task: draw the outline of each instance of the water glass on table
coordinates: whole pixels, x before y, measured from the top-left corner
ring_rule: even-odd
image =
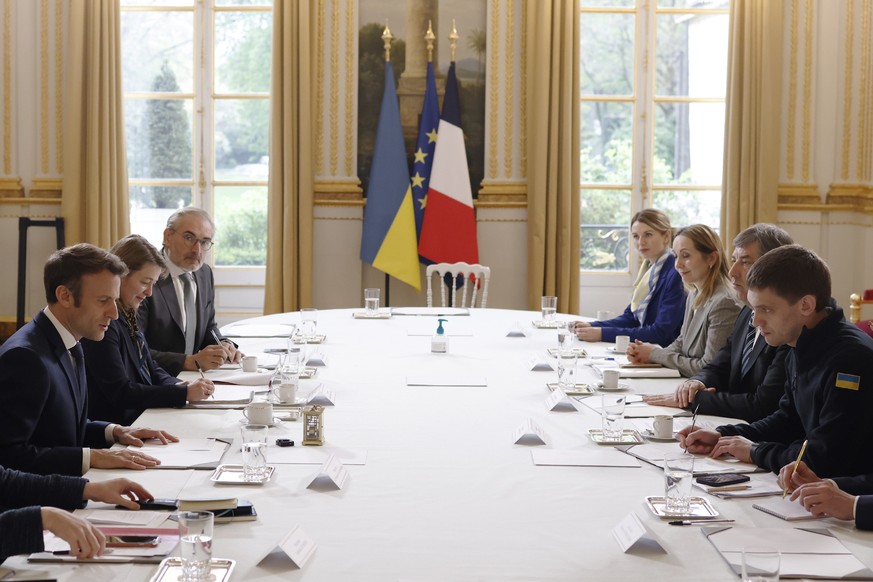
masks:
[[[180,538],[179,548],[183,575],[179,580],[188,581],[204,581],[210,579],[210,567],[214,522],[214,516],[212,512],[204,511],[185,511],[177,513],[178,526]]]
[[[741,573],[743,582],[767,582],[779,580],[781,557],[780,552],[774,548],[762,547],[754,548],[743,548],[742,553],[742,571]]]
[[[380,288],[366,288],[364,291],[365,313],[368,317],[373,317],[377,316],[379,312],[380,296]]]
[[[665,509],[668,514],[679,515],[688,515],[690,511],[690,502],[693,478],[694,456],[683,452],[666,455],[664,459],[665,493]]]
[[[241,429],[243,467],[243,473],[245,481],[263,481],[266,475],[267,469],[266,453],[268,428],[266,425],[254,424],[243,425]]]
[[[624,414],[626,403],[626,395],[622,395],[602,394],[602,432],[604,440],[611,441],[617,441],[621,440],[623,433],[623,426]]]
[[[571,351],[561,351],[557,357],[558,385],[565,393],[575,389],[575,384],[577,360],[577,355]]]
[[[542,296],[541,302],[542,316],[542,321],[546,322],[550,322],[554,320],[557,308],[557,296]]]
[[[303,308],[300,310],[301,322],[301,332],[304,340],[308,341],[315,340],[317,333],[317,308]]]

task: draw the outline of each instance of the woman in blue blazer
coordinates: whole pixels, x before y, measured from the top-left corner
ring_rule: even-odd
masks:
[[[576,323],[577,336],[584,341],[614,342],[617,335],[628,335],[631,342],[638,340],[665,346],[674,341],[680,332],[684,316],[686,294],[681,278],[674,268],[674,257],[671,251],[672,229],[669,219],[663,212],[655,209],[646,209],[636,213],[631,222],[631,233],[635,247],[644,260],[635,283],[632,301],[623,314],[610,320]]]
[[[164,258],[146,239],[138,235],[129,235],[118,242],[110,251],[117,256],[127,265],[129,273],[121,279],[120,295],[117,301],[119,318],[111,322],[102,341],[83,340],[89,397],[89,418],[129,425],[148,407],[182,407],[189,401],[198,401],[207,398],[214,390],[213,382],[200,378],[191,383],[182,382],[167,373],[153,360],[142,332],[138,329],[136,313],[142,301],[152,293],[153,286],[165,270]]]

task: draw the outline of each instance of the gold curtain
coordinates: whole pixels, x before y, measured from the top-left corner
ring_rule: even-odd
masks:
[[[558,311],[578,314],[579,308],[580,205],[579,190],[580,171],[579,154],[579,54],[580,32],[578,0],[539,0],[525,3],[527,23],[527,133],[528,219],[528,302],[531,309],[539,310],[541,295],[558,295]]]
[[[783,33],[783,1],[732,0],[730,10],[728,72],[726,98],[724,164],[721,223],[722,238],[726,244],[740,231],[757,222],[775,222],[777,215],[777,189],[779,176]]]
[[[62,212],[65,222],[67,244],[86,242],[107,248],[129,232],[129,208],[121,76],[120,19],[120,0],[72,0],[69,4],[69,38],[66,55],[64,99],[64,166]]]
[[[314,13],[311,0],[282,1],[274,3],[270,137],[267,258],[265,300],[265,314],[292,311],[312,304],[313,193],[314,188],[313,165],[313,76],[311,19]]]

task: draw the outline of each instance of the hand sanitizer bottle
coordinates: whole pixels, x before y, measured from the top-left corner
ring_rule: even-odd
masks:
[[[447,353],[448,349],[448,339],[443,328],[443,323],[448,321],[444,319],[438,319],[439,324],[435,334],[433,335],[431,345],[431,351],[434,353]]]

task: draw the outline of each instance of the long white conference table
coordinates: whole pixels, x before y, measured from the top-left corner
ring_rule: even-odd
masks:
[[[431,354],[429,334],[436,329],[436,317],[397,316],[381,320],[353,319],[353,310],[318,311],[318,331],[327,341],[315,347],[326,359],[314,379],[301,381],[301,394],[322,383],[336,395],[336,405],[324,411],[326,451],[366,451],[366,463],[346,466],[350,476],[342,491],[307,489],[319,465],[279,464],[272,480],[263,486],[215,486],[207,470],[89,471],[87,478],[98,481],[123,475],[141,482],[160,498],[223,491],[254,502],[259,520],[216,525],[212,556],[237,560],[234,580],[356,580],[441,581],[500,580],[733,580],[738,579],[697,527],[674,527],[653,515],[643,502],[647,495],[663,495],[663,472],[647,463],[638,468],[534,466],[530,446],[513,443],[513,432],[530,418],[546,432],[547,448],[575,450],[602,447],[590,441],[587,429],[600,426],[600,415],[580,404],[578,411],[557,412],[546,410],[547,382],[556,382],[557,372],[530,371],[530,359],[557,345],[557,331],[532,327],[540,313],[489,309],[446,318],[450,336],[449,354]],[[222,462],[239,463],[238,442],[242,413],[238,410],[152,409],[135,424],[168,430],[180,437],[228,437],[236,440]],[[4,563],[23,575],[44,575],[61,580],[149,580],[157,567],[146,565],[37,566],[18,556]],[[306,531],[319,547],[301,570],[280,562],[257,564],[295,525]],[[633,512],[661,543],[667,553],[634,549],[624,554],[609,532]],[[789,523],[754,509],[751,500],[708,499],[722,516],[745,526],[794,527]],[[873,534],[857,531],[851,523],[828,519],[814,523],[829,528],[866,565],[873,566]],[[407,386],[407,376],[484,376],[487,387]],[[672,391],[678,380],[627,379],[632,394]],[[302,423],[286,421],[271,429],[267,460],[278,436],[302,441]],[[243,351],[285,346],[284,339],[238,339]],[[244,323],[272,325],[299,322],[299,313],[254,318]],[[607,344],[584,344],[590,355],[608,356]],[[581,374],[594,382],[594,370],[580,365]],[[524,330],[526,337],[506,337],[516,326]],[[718,419],[703,417],[698,421],[718,423]]]

